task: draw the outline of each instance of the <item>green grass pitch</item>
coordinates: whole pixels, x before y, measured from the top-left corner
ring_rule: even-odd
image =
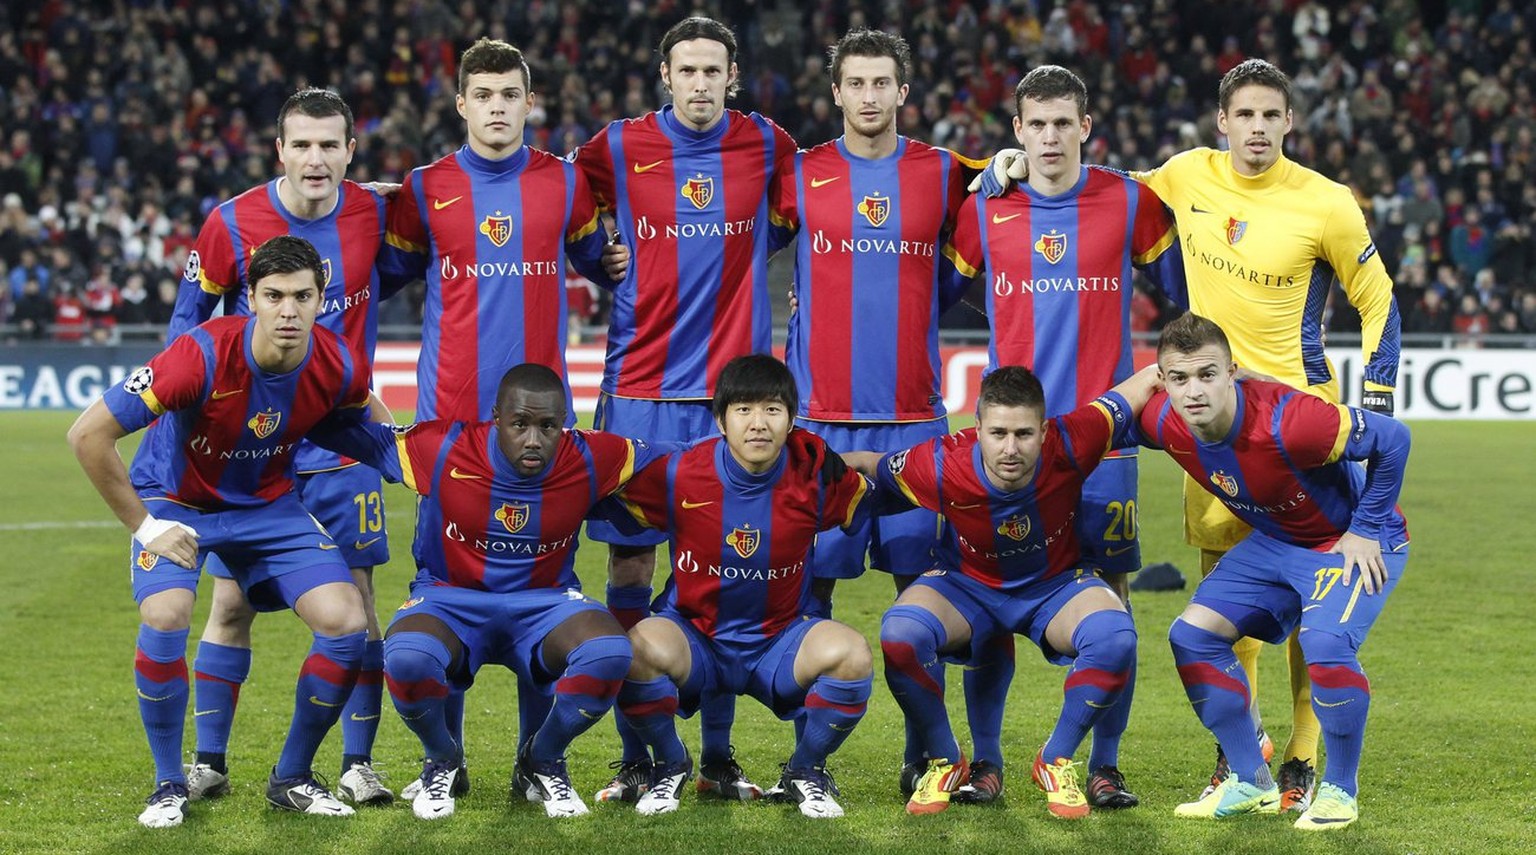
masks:
[[[701,803],[689,795],[676,815],[644,819],[625,806],[599,805],[588,818],[552,822],[534,805],[507,799],[516,725],[513,679],[503,670],[487,668],[470,697],[467,730],[474,789],[451,819],[431,824],[413,819],[407,807],[363,811],[350,821],[285,815],[266,809],[261,791],[291,714],[293,679],[309,637],[295,617],[279,613],[257,621],[253,675],[243,692],[230,753],[234,793],[220,802],[196,804],[180,830],[144,831],[134,819],[154,782],[132,691],[131,660],[137,620],[128,585],[126,537],[80,473],[63,440],[71,413],[9,413],[0,418],[0,471],[7,473],[0,518],[0,853],[95,853],[674,852],[1192,852],[1511,853],[1536,851],[1536,783],[1529,758],[1536,741],[1532,608],[1536,566],[1530,559],[1530,515],[1536,508],[1536,432],[1529,423],[1418,423],[1403,504],[1415,542],[1408,572],[1362,653],[1375,695],[1361,778],[1362,820],[1336,835],[1304,836],[1279,817],[1254,817],[1210,825],[1173,819],[1172,806],[1193,796],[1210,770],[1213,743],[1191,713],[1175,675],[1164,634],[1189,592],[1136,596],[1141,678],[1121,764],[1143,807],[1071,824],[1051,820],[1027,775],[1029,760],[1047,734],[1059,705],[1063,671],[1047,666],[1023,643],[1004,728],[1008,787],[1003,804],[920,818],[905,816],[896,787],[902,732],[899,712],[878,675],[869,714],[832,762],[849,816],[815,823],[784,806]],[[1178,472],[1161,454],[1147,453],[1141,466],[1144,560],[1172,560],[1192,575],[1196,556],[1179,541]],[[747,773],[766,786],[790,751],[791,728],[744,698],[733,738]],[[405,594],[414,504],[402,488],[388,487],[393,563],[377,572],[384,619]],[[838,616],[874,638],[892,589],[878,572],[839,589]],[[570,757],[574,781],[587,799],[605,782],[618,742],[606,721],[577,742]],[[375,758],[397,790],[418,771],[419,747],[387,703]],[[1268,727],[1280,743],[1289,731],[1283,655],[1267,649],[1260,693]],[[590,591],[602,592],[603,551],[584,544],[578,565]],[[334,782],[340,734],[332,734],[316,764]],[[952,715],[965,742],[957,679],[951,678]],[[206,615],[206,583],[191,641]],[[684,735],[696,747],[696,725],[689,722]]]

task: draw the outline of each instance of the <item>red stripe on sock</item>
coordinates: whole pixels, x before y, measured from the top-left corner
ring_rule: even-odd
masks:
[[[567,675],[558,680],[555,685],[556,693],[585,695],[609,701],[617,695],[622,685],[622,680],[606,680],[583,674]]]
[[[220,683],[230,687],[232,691],[238,692],[241,683],[200,671],[195,671],[194,676],[197,681],[204,681]]]
[[[188,673],[185,658],[178,658],[169,662],[159,662],[152,659],[141,650],[136,650],[134,665],[136,672],[147,679],[157,683],[167,683],[176,680],[186,681]]]
[[[1177,668],[1181,680],[1186,687],[1194,685],[1207,685],[1241,695],[1245,706],[1250,702],[1249,694],[1245,685],[1215,668],[1211,664],[1203,662],[1194,662]]]
[[[383,671],[381,667],[377,669],[363,669],[358,672],[356,681],[356,685],[377,685],[383,681]]]
[[[1129,671],[1115,672],[1109,672],[1101,669],[1085,668],[1069,673],[1064,683],[1064,691],[1069,691],[1080,686],[1089,685],[1107,693],[1122,691],[1128,680]]]
[[[311,653],[304,662],[299,674],[300,679],[309,676],[314,676],[334,685],[343,685],[350,681],[355,680],[355,669],[347,669],[320,653]]]
[[[670,716],[676,714],[678,706],[678,701],[676,697],[669,697],[656,700],[621,706],[621,710],[624,715],[632,717],[638,717],[661,714]]]
[[[894,666],[924,689],[936,695],[942,696],[943,689],[918,662],[914,648],[909,644],[901,642],[890,642],[882,641],[881,648],[887,663]]]
[[[435,680],[427,679],[415,681],[398,681],[386,675],[385,681],[392,698],[403,703],[412,703],[427,699],[447,697],[449,691],[448,685]]]
[[[806,709],[819,708],[832,709],[848,715],[863,715],[867,708],[867,703],[863,702],[856,704],[840,704],[828,700],[818,694],[812,693],[807,695],[805,705]]]
[[[1346,666],[1308,665],[1308,674],[1313,684],[1328,689],[1346,689],[1353,688],[1368,694],[1370,690],[1369,681],[1364,674]]]

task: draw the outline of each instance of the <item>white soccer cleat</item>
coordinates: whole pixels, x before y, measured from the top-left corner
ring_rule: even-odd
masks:
[[[186,809],[189,799],[186,786],[173,783],[164,783],[146,800],[147,806],[138,817],[138,822],[146,828],[167,828],[181,825],[186,815]]]
[[[414,816],[424,820],[442,819],[454,814],[456,805],[455,798],[456,783],[461,768],[455,763],[440,763],[429,761],[426,765],[411,800]]]
[[[227,773],[216,771],[211,765],[204,763],[184,766],[184,770],[187,777],[187,793],[189,800],[193,801],[217,798],[230,793],[231,787]]]
[[[266,796],[269,805],[278,809],[320,816],[347,817],[354,815],[354,809],[340,800],[315,779],[313,772],[306,775],[285,779],[275,778],[275,770],[269,781]]]
[[[564,758],[550,763],[537,763],[526,760],[519,773],[519,785],[523,788],[525,797],[530,801],[542,804],[547,816],[553,818],[582,816],[589,813],[589,809],[573,788],[568,775]]]
[[[679,806],[682,789],[692,776],[692,758],[686,755],[682,761],[655,766],[649,789],[636,803],[636,811],[643,815],[658,815],[677,811]]]
[[[799,769],[785,769],[781,783],[784,792],[795,801],[801,814],[810,818],[838,818],[844,816],[844,810],[833,798],[834,785],[824,767]]]
[[[379,774],[370,763],[355,763],[339,778],[339,789],[341,796],[358,805],[390,805],[394,800],[394,793],[383,785]]]

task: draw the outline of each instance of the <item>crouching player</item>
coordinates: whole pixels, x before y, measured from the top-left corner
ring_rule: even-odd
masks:
[[[945,710],[942,656],[969,662],[999,636],[1020,633],[1034,641],[1049,662],[1072,665],[1065,680],[1063,706],[1054,731],[1034,759],[1033,778],[1046,794],[1049,813],[1063,819],[1080,819],[1090,814],[1073,757],[1085,735],[1120,700],[1135,662],[1137,633],[1121,600],[1096,572],[1085,568],[1076,520],[1083,484],[1113,446],[1125,443],[1132,414],[1155,389],[1154,369],[1144,370],[1077,410],[1047,421],[1044,393],[1037,376],[1022,366],[1003,366],[983,379],[977,405],[977,427],[878,458],[868,452],[846,455],[850,463],[876,477],[882,512],[916,505],[944,514],[948,520],[939,569],[921,575],[883,616],[880,635],[888,683],[904,714],[922,737],[929,763],[907,805],[908,814],[943,812],[969,771]]]
[[[451,735],[444,703],[451,689],[466,690],[483,664],[502,664],[536,687],[554,686],[554,703],[547,716],[520,748],[513,774],[513,795],[541,803],[549,817],[578,816],[589,811],[570,783],[564,755],[571,742],[609,711],[631,662],[631,644],[604,605],[582,595],[574,566],[580,524],[593,504],[618,489],[655,456],[645,444],[600,431],[565,431],[567,394],[561,379],[549,368],[528,362],[508,370],[501,379],[491,422],[430,421],[407,427],[372,425],[314,439],[375,467],[389,480],[402,483],[422,496],[413,550],[419,569],[406,602],[399,608],[385,635],[385,682],[399,714],[422,743],[427,760],[411,805],[416,816],[431,820],[453,815],[456,797],[468,791],[461,747]]]
[[[786,720],[803,711],[805,725],[778,785],[806,817],[824,818],[844,815],[824,765],[864,714],[872,683],[872,657],[863,635],[842,623],[808,616],[811,582],[805,561],[818,531],[839,527],[851,531],[861,522],[868,483],[811,433],[791,427],[798,403],[795,380],[785,365],[769,355],[733,358],[719,375],[711,407],[722,437],[707,439],[663,459],[636,475],[618,495],[635,522],[669,532],[673,568],[658,612],[630,629],[635,659],[619,697],[619,710],[654,754],[650,786],[635,806],[644,815],[674,812],[694,764],[676,731],[674,714],[692,715],[702,695],[749,694]]]
[[[1410,445],[1408,428],[1386,415],[1331,403],[1278,383],[1255,380],[1236,381],[1230,346],[1220,326],[1189,313],[1162,330],[1157,359],[1165,388],[1142,411],[1137,424],[1147,446],[1165,448],[1176,462],[1255,531],[1222,557],[1169,631],[1179,675],[1200,719],[1226,750],[1232,774],[1201,800],[1177,806],[1177,816],[1200,818],[1277,812],[1281,799],[1249,717],[1249,686],[1230,646],[1243,635],[1279,644],[1296,628],[1312,685],[1312,705],[1321,725],[1328,762],[1316,797],[1294,825],[1301,830],[1329,830],[1345,827],[1357,819],[1357,774],[1371,691],[1356,654],[1406,567],[1409,540],[1403,515],[1396,507]]]

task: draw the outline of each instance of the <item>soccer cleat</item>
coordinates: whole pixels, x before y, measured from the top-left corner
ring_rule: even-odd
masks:
[[[1305,813],[1310,807],[1316,786],[1316,776],[1314,768],[1306,760],[1294,758],[1283,763],[1277,772],[1276,779],[1281,793],[1280,812]]]
[[[1230,775],[1210,793],[1197,801],[1178,805],[1174,811],[1176,818],[1219,819],[1242,814],[1274,814],[1278,812],[1279,798],[1279,787],[1272,786],[1266,789],[1242,781]]]
[[[934,758],[929,760],[927,769],[919,781],[906,806],[907,813],[914,815],[926,815],[941,812],[948,808],[953,793],[968,781],[969,766],[962,752],[958,763],[953,763],[946,758]]]
[[[1002,767],[990,761],[978,760],[970,764],[968,783],[958,788],[952,798],[953,802],[966,804],[989,804],[996,801],[1001,797],[1003,790]]]
[[[146,799],[146,807],[138,817],[138,822],[146,828],[167,828],[181,825],[185,817],[189,798],[187,785],[172,783],[163,783]]]
[[[394,793],[383,785],[379,774],[369,762],[353,764],[339,779],[339,792],[342,797],[358,805],[368,805],[385,806],[391,804],[395,798]]]
[[[1068,758],[1059,758],[1048,764],[1037,754],[1033,767],[1032,776],[1035,782],[1046,795],[1048,812],[1057,818],[1075,820],[1087,817],[1090,812],[1090,807],[1077,781],[1077,764]]]
[[[451,795],[455,797],[462,797],[468,794],[470,790],[470,781],[467,769],[467,763],[461,762],[454,780]],[[418,777],[406,785],[399,794],[399,798],[406,801],[413,801],[423,787],[423,778]],[[423,776],[425,774],[426,766],[430,761],[424,760]]]
[[[910,799],[916,790],[919,782],[926,770],[923,763],[907,762],[902,765],[899,775],[899,785],[903,799]]]
[[[833,798],[837,788],[824,767],[810,767],[798,769],[784,768],[778,787],[797,804],[801,814],[810,818],[836,818],[844,816],[844,810]]]
[[[569,779],[565,758],[547,762],[537,762],[532,760],[528,753],[531,742],[524,745],[515,763],[513,780],[514,798],[518,789],[528,801],[542,804],[549,818],[582,816],[589,813],[589,809],[574,790]]]
[[[696,792],[701,796],[712,796],[728,800],[751,801],[764,797],[764,790],[749,779],[734,758],[734,747],[732,753],[722,762],[700,764],[696,786]]]
[[[463,775],[463,767],[453,763],[440,763],[428,760],[425,764],[423,771],[410,798],[414,816],[424,820],[435,820],[453,815],[456,807],[455,797],[460,794],[459,778]]]
[[[1216,764],[1210,779],[1210,783],[1202,790],[1199,798],[1203,799],[1210,795],[1230,774],[1230,768],[1223,749],[1218,742],[1216,747],[1217,755]],[[1275,752],[1273,741],[1261,725],[1257,731],[1263,758],[1266,764],[1270,762]]]
[[[186,785],[188,799],[192,801],[217,798],[227,794],[232,790],[227,773],[218,771],[205,762],[183,767],[188,781]]]
[[[1319,787],[1309,806],[1296,821],[1293,825],[1298,829],[1312,831],[1326,831],[1344,828],[1358,819],[1357,799],[1333,784],[1325,781]]]
[[[600,802],[609,801],[636,802],[648,790],[653,769],[653,765],[649,757],[638,760],[621,760],[610,763],[609,768],[617,770],[609,784],[595,794],[595,800]]]
[[[693,774],[693,763],[691,757],[685,753],[684,759],[677,762],[654,765],[649,787],[636,803],[636,811],[643,815],[658,815],[676,811],[679,806],[682,789]]]
[[[1101,766],[1091,773],[1088,783],[1088,798],[1092,807],[1107,809],[1122,809],[1136,807],[1139,803],[1139,798],[1128,790],[1123,774],[1114,766]]]
[[[355,812],[353,808],[341,801],[319,782],[313,772],[292,778],[280,779],[275,776],[275,768],[269,779],[266,795],[269,805],[277,809],[323,816],[343,817],[352,816]]]

